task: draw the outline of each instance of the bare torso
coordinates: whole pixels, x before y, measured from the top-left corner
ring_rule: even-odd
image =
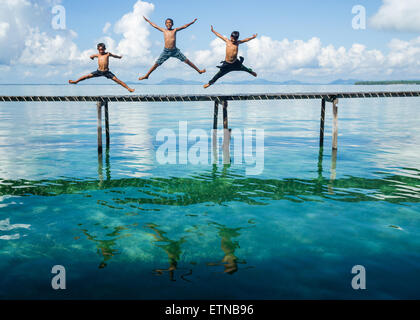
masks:
[[[164,36],[165,48],[170,49],[174,49],[176,46],[176,29],[168,30],[167,29],[163,31]]]
[[[227,40],[229,41],[226,41],[226,54],[225,61],[229,63],[233,63],[237,60],[238,50],[238,44],[231,41],[232,40]]]
[[[99,54],[98,57],[98,70],[103,71],[109,71],[109,59],[110,53],[106,53],[102,55]]]

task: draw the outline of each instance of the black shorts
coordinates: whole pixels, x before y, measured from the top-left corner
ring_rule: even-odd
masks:
[[[219,68],[223,71],[229,72],[234,71],[241,71],[242,69],[244,58],[242,57],[241,56],[239,60],[238,58],[235,62],[231,63],[229,63],[225,61],[222,61],[220,66],[217,66],[217,68]]]
[[[113,73],[108,70],[109,71],[103,71],[97,70],[91,73],[93,76],[94,77],[99,77],[103,76],[109,79],[112,79],[116,76]]]

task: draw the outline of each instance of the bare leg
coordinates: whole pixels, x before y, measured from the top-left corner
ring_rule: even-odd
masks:
[[[257,74],[253,71],[251,70],[253,69],[248,68],[243,65],[241,65],[241,67],[239,71],[244,71],[249,73],[255,77],[257,77]]]
[[[114,77],[111,79],[125,88],[130,92],[134,92],[135,90],[136,89],[132,89],[127,86],[124,82],[120,80],[116,77]]]
[[[186,59],[184,62],[194,69],[199,73],[201,74],[206,72],[206,69],[201,70],[196,67],[189,59]]]
[[[158,68],[159,66],[159,65],[155,63],[148,72],[145,76],[141,77],[140,76],[138,80],[141,80],[148,79],[148,78],[152,72]]]
[[[93,77],[93,74],[89,74],[81,77],[77,80],[76,81],[70,80],[69,81],[70,84],[76,84],[80,82]]]

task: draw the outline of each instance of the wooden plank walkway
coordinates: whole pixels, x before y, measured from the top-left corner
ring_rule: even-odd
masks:
[[[192,95],[131,95],[115,96],[111,95],[97,96],[0,96],[0,102],[99,102],[184,102],[207,101],[214,101],[218,102],[229,101],[256,100],[287,100],[310,99],[324,99],[331,102],[335,99],[346,98],[381,98],[404,97],[420,97],[420,91],[377,91],[373,92],[330,92],[300,93],[272,93],[250,94],[245,94],[223,95],[219,94],[207,95],[202,94]]]

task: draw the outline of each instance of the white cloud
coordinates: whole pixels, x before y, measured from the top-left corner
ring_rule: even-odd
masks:
[[[103,33],[106,34],[107,34],[111,26],[111,23],[109,22],[107,22],[104,27],[103,29]]]
[[[41,32],[37,29],[31,29],[30,32],[25,41],[25,47],[19,59],[19,63],[41,65],[54,65],[67,64],[69,61],[80,60],[80,53],[76,44],[68,37],[59,35],[51,36],[47,35],[45,32]]]
[[[126,65],[145,64],[150,64],[152,61],[150,49],[151,43],[148,38],[149,36],[149,26],[142,16],[150,16],[154,9],[154,4],[138,0],[133,8],[133,11],[126,14],[115,24],[114,31],[117,34],[121,34],[123,37],[116,47],[117,52],[123,55],[127,58],[124,64]]]
[[[225,55],[225,49],[226,45],[224,41],[218,38],[216,38],[210,42],[210,49],[203,50],[199,50],[194,52],[192,61],[197,65],[208,67],[213,66],[217,64],[224,59]]]
[[[287,39],[279,41],[266,36],[262,36],[249,42],[244,46],[246,57],[245,65],[253,69],[262,76],[274,77],[296,75],[307,77],[332,76],[337,77],[348,77],[356,76],[362,78],[374,76],[381,77],[394,74],[402,77],[415,76],[420,72],[420,37],[407,41],[394,39],[388,43],[389,50],[387,54],[375,49],[369,49],[364,45],[355,43],[350,48],[336,47],[331,44],[323,46],[320,39],[315,37],[306,41],[300,40],[291,41]],[[198,50],[193,54],[195,63],[213,66],[225,57],[225,44],[219,39],[215,39],[210,44],[210,50]]]
[[[389,44],[390,52],[388,56],[388,66],[394,69],[398,69],[402,71],[418,73],[420,72],[420,37],[418,37],[409,41],[404,41],[397,39],[393,39]]]
[[[6,22],[0,22],[0,38],[6,37],[6,35],[8,31],[10,28],[10,24]]]
[[[392,30],[399,31],[420,32],[420,0],[383,0],[383,4],[375,15],[369,20],[372,27],[383,30]]]
[[[33,65],[63,64],[72,59],[77,59],[78,50],[76,44],[72,41],[77,35],[71,30],[63,31],[58,35],[52,35],[46,32],[51,30],[50,22],[52,5],[60,3],[60,1],[46,0],[33,1],[21,0],[2,0],[0,3],[0,47],[9,49],[0,51],[0,64],[11,65],[18,63]]]
[[[420,37],[407,41],[396,39],[391,40],[388,45],[389,50],[384,52],[356,43],[347,48],[327,43],[323,44],[317,36],[307,40],[273,39],[267,36],[261,36],[241,46],[239,54],[246,58],[245,65],[254,69],[260,76],[274,78],[296,75],[302,77],[344,77],[349,78],[356,74],[359,78],[393,75],[402,78],[418,76],[420,70]],[[58,67],[63,66],[61,71],[78,73],[95,66],[88,56],[97,51],[95,47],[83,50],[77,46],[77,34],[71,30],[57,32],[51,29],[50,21],[52,4],[59,3],[59,0],[0,0],[0,47],[8,50],[0,50],[0,70],[7,70],[6,66],[18,69],[17,64],[22,64],[21,68],[29,72],[27,76],[37,78],[47,75],[61,77],[65,72],[56,72]],[[151,29],[142,16],[150,16],[154,10],[154,4],[138,0],[130,11],[115,21],[105,23],[102,36],[98,35],[96,41],[106,43],[108,51],[123,55],[125,59],[112,61],[111,68],[115,66],[127,75],[139,71],[133,66],[148,66],[157,58],[150,53],[151,46],[162,42],[150,41],[149,33]],[[413,18],[413,11],[418,18],[420,1],[403,1],[386,0],[372,21],[379,19],[376,27],[391,28],[398,30],[415,30],[420,21]],[[208,47],[191,53],[191,59],[197,66],[209,69],[214,68],[225,56],[225,42],[216,38],[210,42]],[[172,59],[165,64],[166,69],[181,68],[177,77],[188,75],[191,69],[180,67],[178,60]],[[388,26],[382,23],[388,20]],[[190,59],[190,53],[184,52]]]
[[[31,11],[36,12],[29,2],[21,0],[11,1],[13,0],[7,0],[5,1],[0,1],[0,48],[7,48],[7,50],[0,50],[0,64],[9,64],[11,59],[16,58],[24,48],[24,41],[27,31],[27,20],[30,16]]]
[[[366,50],[366,46],[359,44],[353,44],[351,48],[347,50],[343,47],[339,47],[338,49],[331,45],[321,49],[321,51],[318,57],[319,67],[339,73],[347,73],[358,74],[369,73],[381,67],[385,62],[385,57],[379,50]]]
[[[17,63],[29,65],[64,65],[70,63],[78,65],[86,65],[91,61],[87,58],[96,50],[90,49],[81,52],[75,42],[77,35],[74,31],[69,30],[52,33],[49,21],[52,5],[61,2],[57,0],[44,0],[33,2],[22,0],[0,0],[0,46],[9,50],[0,50],[0,64],[13,65]],[[125,56],[124,62],[119,65],[130,65],[151,63],[150,45],[148,27],[142,16],[150,14],[154,8],[153,4],[139,0],[133,6],[133,11],[126,14],[115,24],[114,31],[117,35],[123,35],[118,44],[112,37],[108,36],[100,38],[107,44],[108,49]],[[107,22],[103,29],[104,33],[108,33],[112,23]]]
[[[267,67],[274,71],[286,71],[292,68],[299,68],[305,66],[309,67],[315,65],[317,62],[317,56],[319,55],[321,47],[321,43],[320,39],[315,37],[307,41],[298,40],[290,41],[287,39],[280,41],[274,40],[269,37],[263,36],[247,43],[248,51],[247,56],[250,64],[255,68]]]

